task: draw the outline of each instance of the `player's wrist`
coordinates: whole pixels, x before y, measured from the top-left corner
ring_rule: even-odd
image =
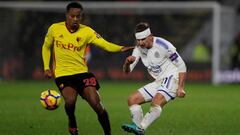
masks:
[[[44,71],[49,71],[51,69],[49,68],[45,68]]]

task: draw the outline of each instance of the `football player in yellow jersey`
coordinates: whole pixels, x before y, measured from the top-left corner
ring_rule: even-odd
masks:
[[[98,93],[99,86],[98,82],[96,78],[93,74],[89,72],[85,59],[85,51],[88,45],[94,45],[99,47],[107,51],[112,52],[122,52],[131,50],[135,47],[126,47],[117,45],[109,42],[105,40],[92,29],[86,25],[80,24],[82,17],[83,12],[83,8],[81,4],[76,2],[72,2],[67,5],[66,12],[66,21],[52,24],[49,28],[47,33],[45,39],[42,49],[42,54],[44,66],[44,73],[45,77],[50,78],[54,77],[56,84],[65,100],[65,110],[69,121],[68,125],[71,135],[77,135],[78,131],[77,124],[75,116],[75,106],[78,94],[84,99],[85,99],[97,114],[100,123],[104,131],[105,135],[111,135],[111,131],[109,119],[106,109],[102,106],[99,94]],[[53,60],[52,63],[53,66],[50,69],[50,63],[51,51],[53,52],[52,55]]]

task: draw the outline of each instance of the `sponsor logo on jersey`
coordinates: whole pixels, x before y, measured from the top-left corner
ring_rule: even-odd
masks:
[[[147,70],[157,75],[158,74],[161,72],[162,72],[161,66],[159,65],[149,65],[147,68],[149,69]]]
[[[55,41],[56,47],[63,49],[74,51],[78,51],[79,52],[81,48],[80,47],[75,45],[71,43],[64,44],[60,41],[57,40]]]

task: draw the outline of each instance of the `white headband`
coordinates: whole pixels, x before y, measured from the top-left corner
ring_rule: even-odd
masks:
[[[150,28],[147,28],[147,29],[141,32],[139,32],[135,33],[136,40],[137,39],[143,39],[149,36],[150,34],[151,36],[151,33]]]

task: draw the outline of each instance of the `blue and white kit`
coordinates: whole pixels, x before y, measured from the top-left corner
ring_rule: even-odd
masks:
[[[154,97],[157,92],[159,92],[165,97],[166,101],[168,101],[175,98],[176,96],[176,92],[178,87],[179,73],[182,72],[186,72],[186,67],[184,62],[180,56],[177,52],[176,49],[171,43],[164,39],[159,37],[154,37],[153,46],[149,49],[144,49],[139,46],[136,46],[133,51],[132,56],[136,57],[136,59],[130,66],[130,68],[131,72],[139,61],[140,58],[147,69],[149,74],[155,79],[155,81],[144,86],[139,89],[139,91],[143,96],[145,100],[146,101],[150,101]]]

